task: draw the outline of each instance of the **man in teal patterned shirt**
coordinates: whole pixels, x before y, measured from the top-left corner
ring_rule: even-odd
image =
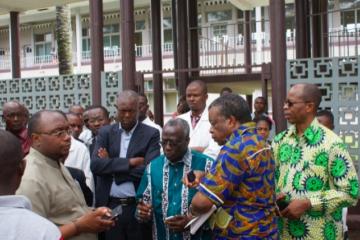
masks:
[[[177,119],[169,120],[163,129],[162,138],[162,145],[164,154],[152,160],[146,169],[137,192],[137,199],[140,200],[137,209],[137,218],[142,221],[147,221],[152,220],[153,226],[153,239],[160,240],[179,240],[186,239],[190,240],[211,239],[210,231],[200,230],[196,234],[191,236],[189,231],[184,229],[185,225],[189,222],[191,216],[188,216],[189,206],[193,197],[196,193],[196,189],[186,187],[182,182],[187,173],[193,170],[205,172],[205,170],[210,168],[213,160],[205,155],[188,148],[190,127],[184,119]]]
[[[284,106],[284,114],[289,123],[294,124],[286,130],[275,137],[272,147],[277,166],[276,176],[278,197],[289,204],[281,212],[281,218],[279,224],[279,228],[281,239],[325,239],[329,240],[336,239],[342,239],[342,208],[356,204],[358,197],[358,178],[351,158],[342,140],[335,134],[324,126],[320,125],[315,116],[321,101],[321,93],[317,86],[312,84],[296,84],[289,91]]]

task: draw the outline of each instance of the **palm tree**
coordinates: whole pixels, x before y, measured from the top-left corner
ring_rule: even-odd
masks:
[[[56,6],[56,35],[58,52],[59,72],[60,75],[73,74],[72,54],[71,35],[72,34],[71,27],[71,20],[70,9],[67,4],[62,6]]]

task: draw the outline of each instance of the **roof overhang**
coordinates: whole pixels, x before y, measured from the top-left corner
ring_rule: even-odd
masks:
[[[269,4],[269,0],[228,0],[229,2],[239,9],[244,10],[252,10],[256,7],[263,6],[268,6]],[[290,3],[294,2],[294,0],[285,0],[285,3]]]

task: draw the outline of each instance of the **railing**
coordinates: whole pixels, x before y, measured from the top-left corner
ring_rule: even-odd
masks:
[[[215,37],[200,36],[199,41],[199,47],[200,63],[202,67],[220,66],[232,66],[244,64],[244,37],[241,33],[234,35],[226,35]],[[360,26],[356,24],[347,28],[342,27],[329,29],[328,37],[329,41],[329,57],[350,56],[359,54],[358,45],[360,41]],[[251,34],[251,46],[252,64],[260,64],[264,62],[270,62],[271,58],[270,49],[270,34],[266,32],[257,32]],[[57,65],[58,61],[56,53],[51,55],[37,56],[31,56],[21,57],[21,68],[41,68],[45,66]],[[287,30],[285,33],[288,59],[295,59],[295,30]],[[104,48],[104,60],[107,62],[117,62],[121,61],[121,48]],[[137,45],[134,49],[136,58],[152,57],[152,47],[149,43],[148,45]],[[11,59],[10,55],[0,56],[0,70],[9,70],[11,67]],[[173,42],[162,43],[162,52],[163,56],[172,56],[173,52]],[[91,51],[85,51],[81,53],[81,63],[90,63],[91,55]],[[76,51],[73,55],[73,63],[76,64]]]

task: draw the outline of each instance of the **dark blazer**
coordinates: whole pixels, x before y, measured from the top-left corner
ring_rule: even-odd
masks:
[[[93,173],[97,178],[96,191],[96,206],[106,206],[108,202],[108,198],[113,180],[118,184],[129,181],[133,182],[137,190],[146,165],[153,159],[160,155],[160,135],[158,130],[139,122],[134,131],[131,138],[127,152],[126,158],[120,158],[120,143],[122,130],[120,130],[118,123],[106,126],[101,128],[96,139],[95,147],[91,159],[91,164],[90,166]],[[130,168],[129,163],[129,159],[135,157],[145,157],[145,164],[142,166],[134,168]],[[109,154],[109,158],[104,159],[98,158],[97,153],[99,148],[105,148]]]
[[[93,194],[89,187],[86,184],[86,179],[85,175],[83,171],[79,169],[70,167],[66,167],[70,173],[74,180],[76,180],[79,184],[83,193],[85,200],[88,206],[92,206],[93,200]]]

